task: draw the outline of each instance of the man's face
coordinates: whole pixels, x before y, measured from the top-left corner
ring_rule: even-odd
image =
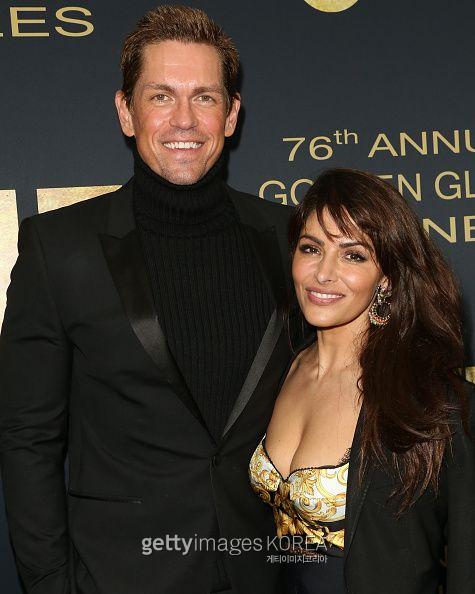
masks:
[[[208,45],[175,41],[166,41],[144,47],[141,73],[134,88],[131,105],[127,107],[122,91],[116,92],[116,104],[122,129],[125,135],[135,137],[139,154],[147,165],[156,173],[175,184],[194,184],[216,163],[223,149],[225,137],[231,136],[235,130],[240,103],[236,98],[228,112],[220,59],[216,49]]]

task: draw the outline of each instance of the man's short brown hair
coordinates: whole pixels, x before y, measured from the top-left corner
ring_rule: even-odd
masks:
[[[179,41],[186,43],[202,43],[213,47],[217,50],[222,64],[223,82],[227,97],[229,109],[237,92],[237,78],[239,66],[239,58],[238,53],[232,41],[214,21],[203,11],[199,9],[181,5],[163,5],[149,11],[139,21],[136,28],[125,40],[121,54],[121,67],[123,78],[122,90],[128,106],[131,102],[133,91],[141,71],[144,46],[169,40]]]

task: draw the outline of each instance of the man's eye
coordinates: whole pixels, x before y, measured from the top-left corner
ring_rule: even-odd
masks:
[[[309,244],[301,244],[299,247],[300,252],[305,253],[311,254],[315,254],[319,253],[319,248],[313,245]]]
[[[160,93],[153,96],[153,99],[158,102],[164,102],[169,98],[164,94]]]
[[[209,95],[202,95],[198,97],[198,101],[202,103],[210,103],[214,101],[213,97],[212,97]]]

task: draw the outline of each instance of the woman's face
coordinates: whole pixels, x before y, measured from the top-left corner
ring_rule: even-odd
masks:
[[[367,236],[349,237],[342,236],[333,219],[324,211],[323,222],[327,231],[332,236],[328,239],[314,212],[310,215],[302,231],[293,257],[292,272],[297,297],[302,311],[307,321],[312,325],[321,329],[351,325],[365,329],[369,323],[368,312],[379,284],[386,288],[387,282],[374,259],[371,242]]]

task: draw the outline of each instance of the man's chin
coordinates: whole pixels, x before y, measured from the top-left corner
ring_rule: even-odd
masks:
[[[203,176],[205,172],[197,174],[190,172],[178,172],[174,173],[166,173],[161,176],[171,183],[178,185],[192,185],[200,180]]]
[[[162,177],[169,182],[178,185],[191,185],[197,182],[206,174],[207,170],[205,166],[197,167],[189,167],[183,166],[179,167],[166,169],[162,169],[162,171],[155,171]]]

